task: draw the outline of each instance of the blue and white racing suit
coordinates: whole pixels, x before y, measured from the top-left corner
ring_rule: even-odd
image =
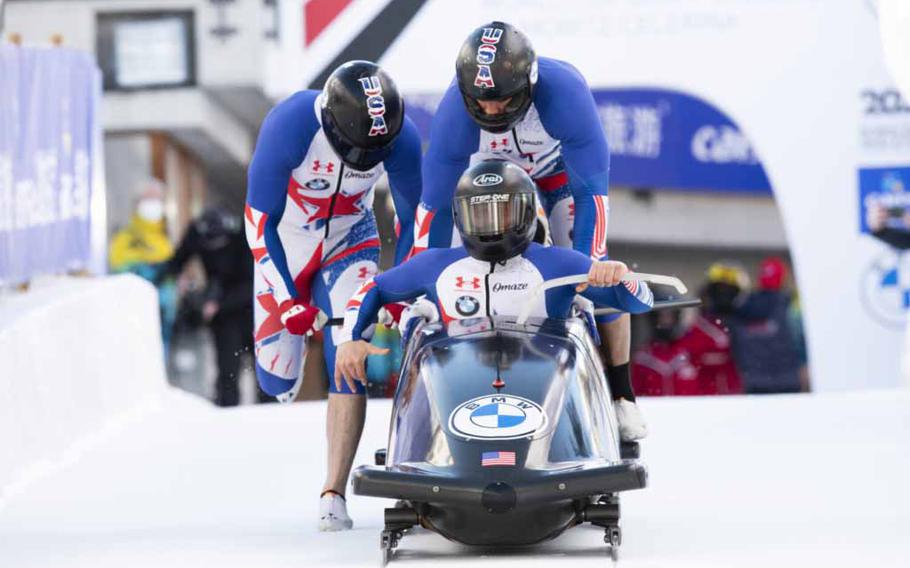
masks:
[[[305,90],[297,93],[274,107],[263,123],[250,168],[245,222],[248,240],[255,260],[254,292],[256,373],[262,390],[282,400],[292,399],[299,387],[300,371],[305,352],[304,337],[288,333],[281,321],[281,314],[296,301],[315,305],[329,316],[341,313],[349,299],[362,284],[378,272],[380,243],[373,211],[373,187],[383,172],[387,171],[397,216],[402,226],[395,256],[396,264],[410,252],[413,220],[421,189],[421,147],[418,132],[408,117],[386,161],[365,172],[346,167],[331,147],[321,128],[320,91]],[[326,368],[333,369],[338,328],[324,335]],[[334,382],[329,380],[330,392],[336,392]],[[345,384],[341,392],[351,392]]]
[[[590,258],[576,251],[532,243],[524,253],[501,263],[484,262],[471,257],[463,247],[428,250],[400,265],[365,282],[347,304],[344,319],[344,328],[338,342],[360,339],[383,305],[392,302],[410,300],[424,295],[435,304],[444,323],[459,319],[497,315],[516,316],[532,298],[532,294],[540,283],[560,277],[587,273],[592,263]],[[653,305],[653,295],[645,283],[623,281],[620,285],[609,287],[588,287],[581,295],[598,305],[614,307],[632,313],[647,312]],[[541,317],[568,318],[576,294],[574,285],[551,288],[536,300],[530,315]]]
[[[510,132],[495,134],[482,130],[469,116],[456,82],[451,84],[440,103],[433,120],[429,147],[424,159],[423,174],[423,191],[415,225],[415,252],[457,244],[460,240],[453,228],[451,205],[457,181],[466,168],[482,160],[493,159],[507,160],[523,168],[536,182],[540,199],[548,219],[551,238],[556,246],[572,248],[596,260],[607,259],[608,188],[610,159],[608,145],[591,91],[581,73],[570,64],[556,59],[538,57],[538,78],[531,106],[521,121]],[[619,316],[600,316],[598,321],[609,321]]]
[[[442,99],[433,120],[430,141],[423,168],[423,191],[417,220],[415,243],[418,251],[427,248],[447,247],[458,242],[457,232],[453,231],[451,205],[456,183],[466,168],[482,160],[493,159],[507,160],[523,168],[537,183],[541,200],[548,216],[553,240],[556,245],[574,249],[597,260],[605,258],[608,208],[609,150],[591,91],[580,73],[568,63],[540,56],[538,60],[538,78],[532,104],[524,118],[508,133],[495,134],[481,130],[467,112],[457,84],[453,81]]]

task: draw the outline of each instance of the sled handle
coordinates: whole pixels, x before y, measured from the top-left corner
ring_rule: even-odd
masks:
[[[669,300],[655,301],[650,311],[655,311],[669,309],[676,309],[693,308],[702,305],[701,299],[680,299],[678,300]],[[621,313],[627,313],[623,311],[612,307],[593,309],[593,315],[607,315]],[[324,327],[337,326],[343,325],[343,318],[339,317],[335,317],[328,320]]]
[[[667,300],[655,301],[650,311],[656,311],[668,309],[676,309],[693,308],[702,305],[701,299],[679,299],[677,300]],[[627,313],[619,309],[611,307],[593,309],[593,315],[607,315],[621,313]],[[343,318],[338,317],[328,319],[324,327],[337,326],[343,325]]]
[[[557,287],[588,282],[588,273],[558,278],[546,281],[538,285],[532,293],[530,298],[521,311],[516,321],[518,325],[524,325],[540,297],[545,291]],[[621,281],[641,281],[655,284],[671,286],[680,294],[685,294],[688,290],[684,283],[677,277],[646,273],[630,272],[622,277]],[[610,312],[594,312],[599,314],[610,313],[621,313],[621,309]]]
[[[648,311],[655,311],[671,309],[680,309],[697,307],[702,305],[701,299],[681,299],[679,300],[670,300],[654,301],[652,308]],[[593,315],[606,315],[628,313],[616,308],[609,307],[607,308],[601,308],[593,310]]]

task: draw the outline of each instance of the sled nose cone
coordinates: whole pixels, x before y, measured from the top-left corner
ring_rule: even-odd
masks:
[[[515,507],[517,500],[517,496],[515,491],[510,485],[500,482],[496,482],[488,485],[483,491],[481,501],[482,505],[488,512],[496,514],[506,513]]]

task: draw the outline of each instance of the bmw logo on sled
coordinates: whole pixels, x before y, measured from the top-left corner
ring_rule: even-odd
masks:
[[[400,373],[401,379],[394,399],[388,448],[377,453],[377,466],[361,466],[353,474],[354,493],[398,500],[397,506],[385,510],[385,529],[382,535],[383,561],[388,561],[402,536],[411,528],[419,525],[458,542],[471,545],[529,545],[555,537],[574,525],[589,522],[605,528],[605,540],[614,556],[620,543],[618,492],[646,487],[646,468],[637,461],[638,445],[621,443],[600,357],[582,320],[533,320],[519,325],[514,318],[493,317],[422,325],[411,332]]]

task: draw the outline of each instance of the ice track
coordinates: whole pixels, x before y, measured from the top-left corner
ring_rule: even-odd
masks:
[[[0,510],[0,566],[8,568],[74,566],[105,568],[379,566],[378,544],[383,501],[350,496],[355,531],[322,535],[315,530],[317,496],[322,482],[324,404],[318,403],[219,410],[189,395],[169,391],[150,413],[90,446],[72,463],[55,469],[10,495]],[[619,564],[628,567],[873,567],[910,567],[910,391],[879,392],[754,398],[643,400],[653,434],[643,445],[643,457],[650,469],[650,488],[623,498],[624,539]],[[405,536],[393,566],[603,566],[610,563],[600,530],[580,527],[545,545],[520,552],[467,549],[426,532]],[[373,400],[357,464],[370,461],[373,449],[384,446],[390,402]]]

